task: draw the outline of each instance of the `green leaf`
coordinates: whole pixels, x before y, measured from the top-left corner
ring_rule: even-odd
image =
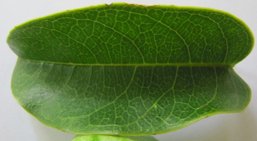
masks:
[[[154,138],[149,136],[141,137],[126,137],[112,136],[96,135],[90,135],[86,136],[79,136],[72,140],[75,141],[158,141]]]
[[[79,134],[100,134],[135,135],[141,135],[161,133],[178,129],[186,126],[196,121],[217,113],[234,112],[241,111],[248,104],[250,97],[250,91],[248,87],[234,72],[231,68],[215,67],[190,67],[156,66],[84,66],[66,65],[43,62],[39,62],[23,59],[19,59],[13,75],[12,88],[15,96],[23,107],[44,123],[62,130]]]
[[[142,135],[156,134],[179,129],[187,126],[203,118],[219,113],[239,112],[246,107],[250,99],[250,90],[246,83],[233,71],[232,66],[248,55],[253,45],[253,38],[249,30],[242,22],[230,15],[219,11],[186,7],[162,6],[153,6],[149,7],[125,4],[111,4],[81,9],[65,12],[31,21],[15,28],[9,35],[8,42],[13,51],[19,56],[13,76],[12,83],[13,94],[24,108],[42,122],[48,125],[64,131],[81,134]]]
[[[149,7],[123,4],[114,4],[93,7],[61,13],[29,22],[15,28],[11,33],[8,39],[8,43],[15,53],[20,57],[28,59],[47,61],[58,63],[87,64],[119,64],[145,64],[154,65],[152,64],[164,65],[169,64],[180,65],[211,65],[215,64],[232,65],[243,59],[250,51],[253,45],[253,38],[247,27],[237,19],[230,15],[219,11],[204,9],[169,6],[153,6]]]

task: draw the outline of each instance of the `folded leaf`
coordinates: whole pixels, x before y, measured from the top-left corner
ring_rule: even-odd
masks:
[[[12,85],[13,94],[24,108],[42,122],[52,127],[77,134],[96,134],[123,135],[127,136],[156,134],[179,129],[189,125],[203,118],[219,113],[225,113],[238,112],[244,109],[250,100],[250,90],[246,83],[233,71],[232,66],[246,57],[252,48],[253,38],[249,30],[242,22],[230,15],[219,11],[204,9],[168,6],[143,6],[124,4],[111,4],[81,9],[65,12],[31,21],[15,28],[10,34],[8,42],[13,51],[19,56],[15,70],[13,74]]]

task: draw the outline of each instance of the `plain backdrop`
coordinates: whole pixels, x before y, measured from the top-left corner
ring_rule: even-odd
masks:
[[[9,31],[16,25],[34,18],[69,9],[77,8],[104,3],[120,2],[122,1],[110,0],[35,0],[0,0],[0,141],[71,141],[72,135],[47,127],[36,120],[19,106],[11,94],[10,85],[11,76],[17,57],[11,51],[6,43],[6,39]],[[178,131],[155,136],[160,141],[257,141],[257,62],[257,48],[254,48],[250,55],[244,60],[238,64],[235,68],[239,75],[249,84],[252,89],[252,99],[248,107],[242,113],[234,114],[216,115],[200,121],[188,127]],[[123,2],[152,5],[153,4],[158,4],[181,5],[208,7],[226,11],[235,15],[244,21],[248,25],[255,35],[257,35],[257,0],[124,0]]]

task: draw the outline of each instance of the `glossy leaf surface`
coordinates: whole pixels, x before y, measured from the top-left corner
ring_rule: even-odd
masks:
[[[179,129],[211,115],[219,113],[225,113],[238,112],[244,109],[250,100],[250,89],[235,73],[231,67],[248,55],[253,45],[253,38],[247,27],[237,19],[227,14],[209,9],[185,8],[169,6],[153,6],[149,7],[124,4],[113,4],[81,9],[62,13],[32,21],[19,26],[11,32],[8,41],[9,45],[19,57],[13,76],[12,85],[13,94],[24,108],[45,124],[65,131],[80,134],[143,135],[156,134]]]
[[[229,65],[234,64],[243,59],[251,50],[253,43],[252,36],[244,24],[232,16],[222,12],[207,9],[187,8],[171,6],[154,6],[150,7],[121,4],[113,4],[82,9],[58,14],[30,22],[20,26],[11,32],[8,41],[10,46],[19,57],[29,59],[65,63],[88,64],[176,64],[186,64],[195,65],[200,64],[205,65],[222,64]]]
[[[12,85],[14,95],[20,102],[22,106],[43,122],[51,126],[70,132],[78,133],[103,134],[123,134],[121,135],[153,134],[178,129],[198,120],[216,113],[235,112],[241,111],[245,107],[249,101],[250,95],[250,91],[248,87],[230,68],[214,67],[183,67],[161,66],[94,66],[83,66],[63,65],[19,59],[14,73]]]

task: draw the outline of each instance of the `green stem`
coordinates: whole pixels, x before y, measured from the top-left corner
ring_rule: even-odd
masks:
[[[154,137],[150,136],[146,136],[130,137],[116,136],[100,135],[79,135],[81,136],[77,136],[71,141],[157,141]]]

